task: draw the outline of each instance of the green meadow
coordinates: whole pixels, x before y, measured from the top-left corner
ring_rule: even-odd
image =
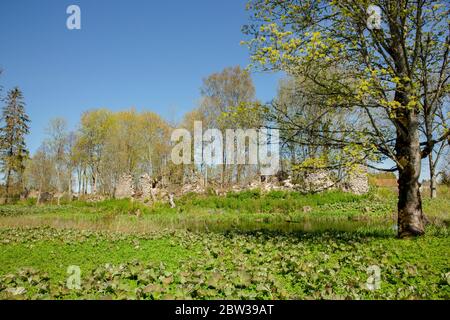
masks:
[[[396,196],[392,190],[379,188],[366,195],[360,196],[339,192],[305,195],[292,192],[272,192],[263,194],[257,190],[229,194],[225,197],[189,194],[177,200],[177,208],[172,208],[162,203],[151,206],[129,200],[108,200],[100,202],[70,202],[59,205],[36,205],[31,202],[0,206],[0,298],[5,299],[450,299],[450,256],[449,215],[450,201],[449,190],[441,187],[438,199],[424,199],[424,209],[429,221],[425,236],[416,239],[404,240],[396,239]],[[68,266],[76,266],[80,272],[79,287],[72,287],[74,274]]]

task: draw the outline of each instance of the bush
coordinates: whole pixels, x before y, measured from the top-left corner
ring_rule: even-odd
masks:
[[[261,196],[261,191],[258,189],[250,189],[252,190],[248,190],[237,192],[231,192],[227,193],[227,198],[240,199],[238,200],[253,199],[259,199]]]
[[[442,172],[441,175],[441,184],[448,186],[450,186],[450,172]]]
[[[76,202],[82,206],[88,206],[97,208],[107,212],[114,212],[118,214],[133,214],[140,210],[142,214],[146,213],[146,214],[150,213],[150,209],[144,204],[139,202],[133,201],[128,198],[124,199],[109,199],[98,202],[93,202],[89,203],[83,202]]]
[[[24,200],[22,200],[23,204],[30,206],[32,206],[36,205],[37,201],[37,199],[35,198],[28,198]]]

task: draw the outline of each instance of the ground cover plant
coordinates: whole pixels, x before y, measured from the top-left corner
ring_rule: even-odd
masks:
[[[172,209],[164,204],[151,207],[125,200],[94,203],[73,202],[57,206],[35,206],[27,203],[0,207],[0,298],[5,299],[275,299],[450,299],[450,239],[448,230],[449,214],[449,198],[426,199],[424,204],[430,220],[425,237],[407,240],[397,240],[395,225],[395,194],[386,189],[377,189],[367,195],[359,196],[333,192],[306,196],[281,192],[262,194],[258,191],[228,194],[225,198],[198,195],[179,199],[177,208]],[[81,272],[80,289],[69,289],[67,282],[71,275],[68,271],[68,266],[78,266]],[[371,265],[380,269],[379,286],[374,290],[369,290],[373,275],[370,270]],[[259,200],[261,210],[255,210],[253,200]],[[143,210],[141,217],[135,214],[137,209]],[[288,211],[282,201],[291,203]],[[311,208],[304,212],[305,205]]]

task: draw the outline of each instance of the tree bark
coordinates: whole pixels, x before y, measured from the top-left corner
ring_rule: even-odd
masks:
[[[422,209],[422,205],[419,180],[421,168],[421,156],[418,125],[418,118],[417,114],[413,109],[404,113],[397,128],[396,150],[398,162],[400,163],[398,185],[399,194],[398,203],[398,237],[405,238],[423,235],[425,231],[424,228],[424,215]]]
[[[430,182],[431,194],[431,198],[433,199],[437,198],[437,194],[436,179],[435,175],[432,176],[434,177],[432,177]]]
[[[435,164],[433,158],[432,152],[431,152],[428,159],[429,161],[430,179],[430,197],[433,199],[437,197],[436,178],[435,168]]]
[[[92,176],[92,188],[91,192],[92,194],[96,194],[97,192],[97,173],[93,173]]]

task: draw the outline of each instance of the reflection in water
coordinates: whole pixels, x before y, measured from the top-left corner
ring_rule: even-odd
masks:
[[[382,220],[370,220],[358,221],[339,219],[310,219],[306,218],[295,221],[274,220],[264,219],[238,218],[231,220],[222,220],[212,221],[208,219],[191,219],[177,219],[171,222],[167,227],[186,229],[194,231],[209,231],[220,232],[232,230],[249,231],[267,230],[268,231],[295,232],[312,232],[335,231],[351,232],[353,231],[373,229],[382,229],[387,230],[392,229],[392,221]]]

